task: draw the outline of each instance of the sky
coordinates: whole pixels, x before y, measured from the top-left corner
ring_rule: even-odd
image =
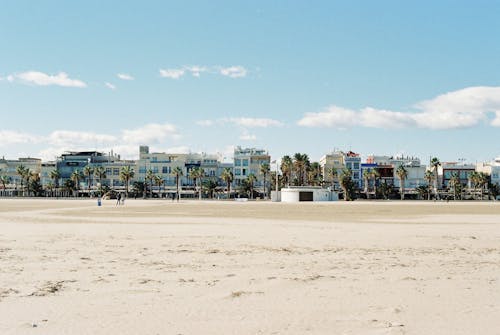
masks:
[[[500,1],[333,1],[34,1],[2,1],[0,20],[0,155],[6,158],[35,157],[52,160],[67,150],[112,150],[125,158],[137,159],[140,145],[149,145],[152,151],[218,153],[228,161],[235,146],[264,148],[275,159],[287,154],[307,153],[312,161],[333,150],[351,150],[362,154],[419,156],[425,164],[434,155],[444,161],[488,161],[500,155],[500,39]]]

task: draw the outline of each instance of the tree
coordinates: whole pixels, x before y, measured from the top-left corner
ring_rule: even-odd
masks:
[[[332,168],[328,168],[327,173],[331,178],[331,185],[334,190],[335,187],[335,179],[339,178],[338,177],[338,172],[336,168],[334,167],[330,167]]]
[[[134,196],[137,197],[138,193],[140,196],[140,194],[144,195],[146,186],[145,182],[141,181],[134,181],[132,185],[133,193],[134,191]]]
[[[317,162],[313,162],[308,166],[306,166],[307,172],[307,176],[308,184],[311,185],[316,186],[320,184],[321,184],[322,180],[321,171],[321,167],[319,163]]]
[[[405,181],[408,175],[408,171],[406,169],[403,165],[401,165],[397,168],[396,173],[396,174],[398,178],[400,181],[400,190],[401,200],[404,200],[404,197]]]
[[[352,170],[348,168],[344,168],[341,173],[339,177],[339,179],[340,185],[343,190],[344,194],[344,200],[347,201],[353,200],[354,187],[354,183],[352,179]]]
[[[430,200],[431,192],[431,187],[434,177],[434,175],[432,171],[431,170],[427,170],[424,175],[424,179],[426,180],[428,189],[427,196],[428,200]]]
[[[99,192],[102,196],[103,190],[102,179],[105,179],[106,177],[106,171],[104,167],[102,166],[98,166],[94,168],[94,176],[98,179],[99,187]]]
[[[64,190],[70,193],[74,191],[75,186],[74,181],[70,179],[66,179],[64,183]]]
[[[282,172],[285,185],[289,187],[290,183],[291,176],[293,169],[293,162],[291,157],[287,155],[286,155],[284,156],[283,156],[281,161],[280,168]]]
[[[434,175],[434,183],[435,195],[437,199],[438,197],[438,167],[442,165],[437,157],[435,157],[431,159],[430,166],[432,167]]]
[[[293,162],[293,166],[295,171],[296,179],[297,177],[297,184],[300,186],[304,184],[304,180],[306,169],[310,164],[309,158],[307,154],[295,153],[297,154],[294,154]]]
[[[158,187],[159,197],[161,196],[161,186],[164,182],[164,179],[159,175],[155,175],[154,178],[155,183]]]
[[[54,186],[56,193],[57,193],[59,185],[60,173],[58,170],[52,170],[50,173],[50,177],[53,181]]]
[[[146,172],[145,179],[147,181],[149,181],[149,188],[150,198],[152,198],[152,194],[153,182],[155,175],[152,169],[148,169]],[[147,186],[147,183],[144,185]],[[147,194],[147,189],[146,192]]]
[[[452,173],[449,183],[449,184],[453,191],[454,200],[457,200],[457,191],[461,188],[461,184],[459,176],[457,172],[453,172],[455,173]]]
[[[3,186],[3,190],[6,190],[6,185],[10,183],[10,179],[7,175],[3,175],[1,176],[0,177],[0,182],[2,185]]]
[[[371,180],[372,174],[371,169],[365,169],[364,171],[363,169],[363,174],[362,174],[364,182],[364,191],[366,195],[367,199],[369,199],[370,198],[369,193],[369,181]]]
[[[481,200],[483,200],[484,191],[488,184],[489,178],[487,174],[483,172],[479,172],[477,178],[478,186],[479,184]]]
[[[72,174],[71,175],[70,179],[74,182],[76,192],[78,197],[79,185],[80,179],[83,177],[82,172],[78,170],[74,170]]]
[[[24,195],[24,178],[26,169],[24,165],[21,164],[16,167],[16,172],[20,177],[21,186],[21,190],[23,193]]]
[[[196,167],[191,170],[191,177],[194,179],[195,187],[197,186],[196,182],[198,181],[198,186],[199,200],[203,199],[202,198],[202,178],[204,177],[205,173],[204,169],[200,167]]]
[[[179,184],[180,178],[182,175],[183,177],[183,172],[181,168],[178,166],[173,169],[172,174],[175,176],[176,180],[176,196],[178,202],[180,198]]]
[[[134,169],[130,166],[125,166],[121,168],[119,177],[122,182],[124,182],[125,186],[126,194],[128,197],[129,184],[130,180],[134,177],[135,173]]]
[[[88,194],[90,198],[91,184],[92,180],[92,176],[94,172],[94,170],[92,166],[88,165],[86,165],[83,170],[84,175],[88,176],[87,177]]]
[[[224,168],[224,169],[221,175],[222,181],[223,179],[226,183],[227,187],[227,199],[230,199],[230,190],[231,184],[234,178],[231,168]]]
[[[268,194],[266,186],[266,178],[267,176],[270,172],[270,166],[268,163],[264,163],[260,165],[260,174],[264,175],[263,176],[264,197],[266,199],[268,198]]]
[[[210,198],[213,198],[216,188],[217,190],[218,184],[214,179],[210,178],[210,179],[205,180],[202,185],[203,189],[208,193]]]
[[[249,186],[250,190],[250,198],[253,199],[254,184],[257,179],[255,175],[252,173],[251,173],[247,176],[246,180]]]
[[[373,179],[374,195],[375,199],[377,199],[377,189],[378,181],[380,177],[380,172],[376,169],[372,169],[371,172],[371,179]]]

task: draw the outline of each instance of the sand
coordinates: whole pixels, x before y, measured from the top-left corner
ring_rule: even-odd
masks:
[[[127,200],[125,206],[115,206],[114,200],[104,201],[102,208],[89,200],[4,200],[0,201],[0,334],[500,334],[500,202],[375,202],[279,204],[259,201],[246,203],[198,201]]]

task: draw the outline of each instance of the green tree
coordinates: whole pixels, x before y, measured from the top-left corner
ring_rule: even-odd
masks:
[[[175,177],[176,181],[176,197],[178,202],[180,198],[180,192],[179,187],[180,177],[184,176],[183,175],[183,172],[181,168],[178,166],[173,169],[172,173]]]
[[[74,183],[76,192],[78,197],[79,185],[80,181],[83,177],[82,172],[78,170],[74,170],[70,177],[70,178]]]
[[[248,183],[250,190],[250,198],[253,199],[254,188],[254,184],[257,179],[257,177],[252,173],[251,173],[247,176],[246,181]]]
[[[266,200],[268,197],[268,192],[266,186],[266,177],[269,175],[270,171],[270,166],[268,163],[264,163],[260,165],[260,174],[264,175],[263,176],[264,197]]]
[[[6,190],[6,185],[10,183],[10,179],[7,175],[3,175],[1,176],[0,177],[0,182],[2,185],[3,186],[3,190]]]
[[[404,200],[405,182],[406,178],[407,180],[408,173],[407,169],[402,165],[401,165],[397,168],[396,173],[396,174],[398,178],[400,181],[400,192],[401,200]]]
[[[135,172],[134,169],[130,166],[123,166],[120,170],[120,174],[119,176],[121,181],[124,182],[125,185],[126,195],[128,197],[129,186],[130,180],[135,176]]]
[[[149,197],[152,198],[153,181],[155,176],[152,169],[148,169],[146,172],[145,179],[146,181],[149,181]],[[145,184],[146,188],[147,186],[147,182]],[[147,189],[146,192],[147,194]]]
[[[226,183],[227,187],[227,199],[230,199],[230,192],[231,184],[234,178],[231,168],[224,168],[224,169],[221,175],[222,181],[223,179]]]
[[[155,175],[154,178],[155,183],[158,187],[159,197],[161,197],[161,186],[164,182],[164,179],[159,175]]]
[[[57,193],[59,186],[59,180],[61,176],[59,171],[57,170],[52,170],[50,173],[50,177],[53,181],[54,186],[56,193]]]
[[[195,168],[191,170],[191,177],[193,178],[195,185],[196,188],[197,184],[197,180],[198,182],[198,192],[199,200],[203,199],[202,198],[202,179],[205,175],[205,172],[203,168],[199,167],[195,167]]]
[[[432,186],[431,186],[433,182],[434,178],[434,174],[431,170],[427,170],[424,175],[424,179],[426,180],[428,189],[427,196],[428,200],[430,200]]]
[[[16,167],[16,172],[20,177],[21,186],[21,190],[24,196],[24,179],[26,171],[26,167],[23,165],[21,164]]]
[[[202,185],[204,190],[206,191],[211,199],[214,197],[215,190],[217,189],[218,185],[218,183],[213,179],[211,178],[204,180]]]
[[[90,198],[91,193],[92,175],[94,174],[94,170],[92,166],[88,165],[86,165],[83,170],[84,175],[87,176],[87,180],[88,194]]]
[[[457,172],[453,172],[455,173],[452,173],[449,183],[450,186],[453,191],[454,200],[457,200],[457,196],[458,190],[462,189],[461,188],[461,184],[459,176]]]
[[[306,175],[306,170],[307,168],[310,164],[309,158],[307,154],[297,153],[295,155],[294,153],[293,164],[295,173],[297,181],[297,185],[302,186],[300,185],[304,185],[304,179]]]
[[[94,168],[94,176],[98,179],[99,187],[99,192],[102,197],[103,191],[103,189],[102,180],[106,178],[106,171],[104,167],[102,166],[98,166]]]
[[[332,167],[327,169],[327,173],[331,178],[331,185],[334,190],[335,188],[335,182],[338,177],[338,170],[334,167]]]
[[[349,201],[353,200],[354,190],[354,183],[352,177],[352,170],[348,168],[344,168],[341,172],[339,179],[340,185],[343,190],[344,194],[344,199],[345,201]]]
[[[436,199],[439,198],[438,191],[438,169],[441,164],[438,158],[436,157],[435,157],[431,159],[430,165],[434,174],[433,178],[434,182],[434,187],[435,195]]]
[[[289,186],[290,185],[291,177],[293,170],[293,161],[291,157],[287,155],[286,155],[284,156],[283,156],[281,161],[280,168],[282,172],[285,186]]]

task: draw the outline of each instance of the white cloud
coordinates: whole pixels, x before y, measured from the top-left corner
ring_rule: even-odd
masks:
[[[423,101],[416,104],[413,111],[407,112],[402,112],[376,109],[369,107],[358,110],[351,110],[336,106],[330,106],[326,110],[315,113],[307,113],[296,123],[301,126],[312,127],[322,127],[345,128],[357,126],[379,128],[394,128],[417,127],[431,129],[449,129],[471,127],[488,120],[491,126],[500,126],[500,87],[470,87],[441,95],[429,100]],[[489,118],[492,113],[494,117],[490,122]]]
[[[256,135],[248,133],[249,132],[245,131],[240,135],[239,139],[241,140],[248,141],[255,141],[257,139]]]
[[[16,144],[20,144],[35,143],[39,141],[41,139],[37,136],[32,134],[21,132],[9,130],[0,130],[0,147]]]
[[[53,85],[67,87],[74,87],[83,88],[87,86],[83,81],[69,78],[67,74],[63,72],[61,72],[55,75],[51,75],[36,71],[30,71],[21,73],[10,75],[6,79],[11,82],[19,81],[25,83],[37,85],[42,86],[46,86]]]
[[[251,128],[260,127],[264,128],[271,127],[279,127],[283,126],[283,123],[277,120],[272,119],[268,118],[254,118],[244,117],[240,117],[238,118],[234,118],[222,119],[222,120],[233,123],[239,126],[247,127]]]
[[[122,131],[122,140],[127,143],[140,144],[158,143],[166,139],[173,139],[175,140],[180,138],[180,134],[175,126],[171,124],[166,123],[164,124],[149,124],[135,129]]]
[[[131,75],[124,73],[119,73],[118,72],[117,77],[120,79],[129,81],[134,80],[134,76],[133,78]]]
[[[111,135],[103,134],[99,134],[91,132],[70,131],[64,130],[56,130],[49,134],[47,141],[50,145],[72,147],[88,146],[93,147],[97,145],[104,146],[112,144],[117,141],[117,137]]]
[[[196,77],[200,77],[200,75],[201,73],[209,71],[210,70],[206,67],[204,66],[200,66],[194,65],[196,66],[186,66],[185,69],[190,72],[192,76]]]
[[[241,78],[246,76],[247,75],[247,71],[244,67],[240,66],[229,66],[231,67],[220,68],[220,73],[225,76],[227,76],[233,78]]]
[[[159,72],[160,72],[160,76],[165,78],[178,79],[184,75],[185,74],[185,70],[183,69],[160,69]]]
[[[116,86],[108,82],[105,82],[105,86],[112,90],[115,90],[116,88]]]
[[[215,123],[214,121],[210,120],[199,120],[195,122],[197,123],[196,124],[200,126],[207,127],[213,126]]]

